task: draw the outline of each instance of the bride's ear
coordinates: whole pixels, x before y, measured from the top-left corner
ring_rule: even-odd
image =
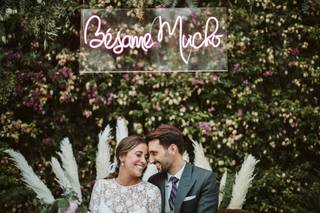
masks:
[[[124,163],[126,155],[124,154],[123,154],[119,156],[120,164]],[[120,165],[119,164],[119,166],[120,166]]]

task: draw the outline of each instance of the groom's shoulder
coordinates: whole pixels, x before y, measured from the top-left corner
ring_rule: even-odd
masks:
[[[193,168],[193,172],[198,173],[205,174],[209,174],[214,173],[212,171],[199,167],[192,164],[190,164]]]
[[[166,175],[166,173],[160,172],[161,173],[157,173],[151,176],[148,180],[148,182],[155,184],[165,179]]]
[[[214,175],[213,171],[202,168],[199,167],[192,164],[188,164],[191,166],[193,175],[200,177],[205,178],[205,179],[211,177],[215,178],[215,173]]]

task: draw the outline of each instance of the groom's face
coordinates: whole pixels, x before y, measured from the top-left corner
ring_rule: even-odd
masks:
[[[153,140],[148,143],[149,155],[149,162],[157,165],[161,164],[161,171],[168,172],[168,171],[172,165],[173,162],[172,157],[168,149],[163,146],[160,144],[158,139],[154,139],[156,140]]]

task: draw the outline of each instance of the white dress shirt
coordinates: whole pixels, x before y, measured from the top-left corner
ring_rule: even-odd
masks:
[[[176,184],[178,190],[178,188],[183,171],[186,165],[186,162],[184,162],[184,164],[182,168],[174,175],[167,173],[167,178],[165,182],[165,213],[170,213],[174,211],[171,211],[169,204],[169,199],[172,188],[172,183],[171,181],[169,182],[170,177],[173,176],[174,176],[179,179],[177,183]]]

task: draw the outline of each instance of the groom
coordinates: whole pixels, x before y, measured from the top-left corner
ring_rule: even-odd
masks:
[[[178,213],[193,212],[204,213],[216,213],[218,204],[218,195],[219,191],[215,176],[212,172],[195,166],[185,162],[182,156],[184,152],[184,138],[181,132],[176,127],[169,125],[162,125],[148,134],[147,139],[149,148],[150,162],[155,164],[161,167],[161,172],[150,177],[149,181],[160,188],[162,201],[161,213],[171,212]]]

